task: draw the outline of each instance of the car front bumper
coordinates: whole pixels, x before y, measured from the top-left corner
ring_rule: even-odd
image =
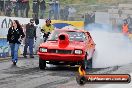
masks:
[[[56,54],[48,53],[44,53],[38,52],[39,58],[46,61],[65,61],[74,62],[78,62],[84,60],[85,56],[86,55],[81,54],[83,55],[69,54]]]

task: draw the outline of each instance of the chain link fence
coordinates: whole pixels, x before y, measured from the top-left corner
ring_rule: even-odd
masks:
[[[84,13],[89,12],[95,11],[99,9],[99,10],[103,10],[107,8],[105,8],[101,5],[88,5],[87,3],[85,4],[62,4],[58,2],[60,1],[56,0],[49,0],[49,2],[44,2],[46,3],[41,2],[44,0],[0,0],[0,14],[1,16],[22,17],[32,17],[43,18],[41,19],[46,18],[50,18],[58,20],[58,19],[65,20],[84,20],[83,17],[84,17]]]
[[[96,12],[105,12],[109,14],[110,16],[110,22],[111,20],[112,24],[115,24],[115,20],[117,22],[120,18],[121,20],[127,18],[129,14],[131,17],[131,3],[128,7],[122,6],[120,5],[123,3],[128,3],[132,2],[131,0],[123,1],[125,0],[120,0],[120,4],[119,2],[117,2],[113,4],[101,4],[90,5],[89,3],[73,4],[64,4],[60,3],[60,0],[51,0],[43,2],[42,2],[43,0],[8,0],[0,0],[0,14],[1,16],[22,17],[29,17],[36,18],[40,19],[49,18],[57,20],[62,20],[79,21],[85,21],[85,24],[91,23],[95,22],[96,14]],[[99,0],[101,1],[103,0]]]

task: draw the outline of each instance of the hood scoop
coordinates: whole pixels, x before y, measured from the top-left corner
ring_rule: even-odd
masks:
[[[58,46],[61,48],[66,48],[69,44],[69,35],[66,33],[60,33],[58,37]]]

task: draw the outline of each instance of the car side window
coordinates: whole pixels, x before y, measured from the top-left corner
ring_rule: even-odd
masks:
[[[87,33],[85,33],[85,39],[88,40],[89,40],[89,37]]]
[[[83,37],[85,40],[88,40],[88,38],[86,34],[84,34]]]

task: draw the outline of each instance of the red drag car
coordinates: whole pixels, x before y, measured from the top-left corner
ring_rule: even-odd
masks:
[[[45,69],[46,65],[46,63],[50,64],[59,65],[59,64],[75,66],[73,65],[83,65],[86,69],[86,67],[91,68],[92,68],[92,59],[95,49],[95,44],[89,32],[84,30],[64,29],[57,29],[59,30],[54,30],[51,34],[48,39],[45,43],[40,44],[38,53],[39,57],[39,68],[41,69]]]

